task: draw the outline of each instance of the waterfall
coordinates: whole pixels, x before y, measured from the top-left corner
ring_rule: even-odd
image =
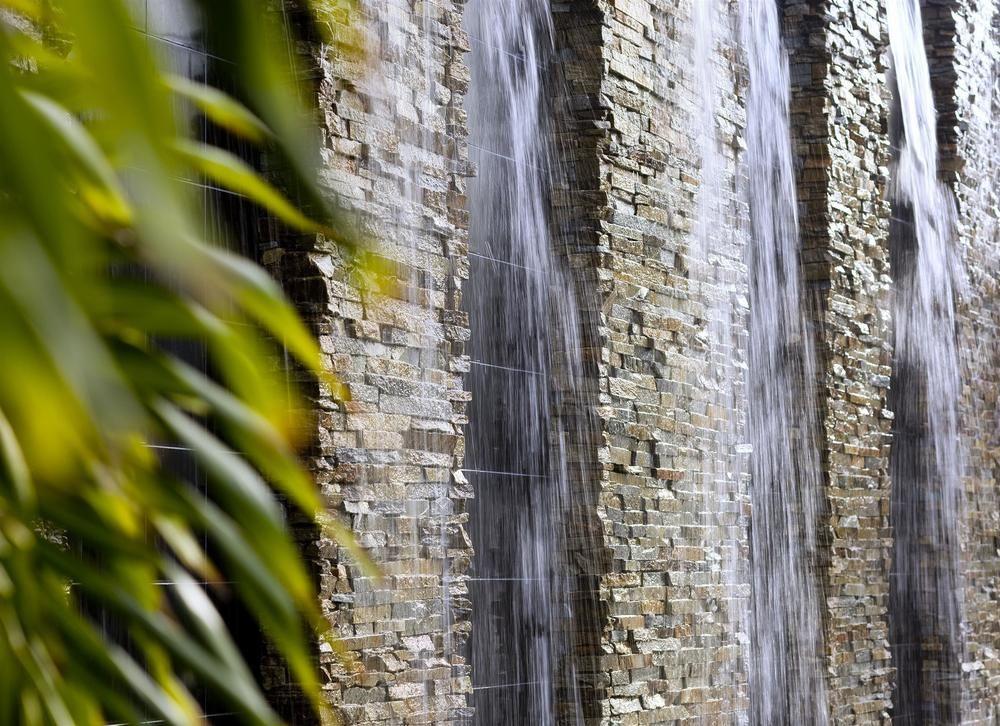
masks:
[[[891,402],[896,418],[890,464],[892,480],[891,522],[895,533],[890,598],[892,658],[897,671],[893,718],[900,723],[958,723],[959,663],[961,656],[961,599],[958,530],[960,519],[962,457],[959,444],[957,408],[961,385],[956,347],[955,297],[962,277],[954,247],[955,209],[949,192],[938,180],[936,116],[917,0],[888,0],[887,9],[895,95],[890,131],[893,150],[890,193],[893,209],[890,237],[895,294],[895,355]]]
[[[552,143],[553,103],[545,81],[553,54],[553,27],[547,0],[470,0],[464,13],[471,44],[471,82],[468,96],[470,157],[478,167],[469,187],[470,225],[470,276],[464,300],[470,315],[471,394],[465,474],[476,488],[468,526],[476,549],[469,586],[472,603],[472,665],[476,722],[484,724],[546,724],[582,721],[580,697],[574,670],[570,570],[566,531],[571,495],[575,496],[585,476],[570,451],[579,434],[561,413],[581,389],[580,322],[571,281],[555,251],[548,192],[561,171]]]
[[[740,413],[744,406],[742,384],[745,368],[745,346],[735,331],[745,310],[746,290],[737,273],[741,256],[739,232],[727,222],[727,193],[733,194],[720,147],[716,117],[720,104],[716,67],[716,40],[730,43],[717,0],[695,0],[692,4],[693,74],[698,104],[692,116],[691,134],[698,146],[700,174],[690,252],[690,276],[705,301],[705,328],[698,336],[708,352],[705,367],[699,378],[707,391],[708,400],[714,412],[710,446],[703,453],[699,470],[703,489],[703,544],[712,581],[723,586],[726,597],[719,598],[718,622],[724,634],[722,644],[746,656],[747,613],[745,552],[741,544],[743,528],[739,515],[744,488],[745,471],[741,459],[746,455]],[[745,671],[736,655],[721,660],[713,649],[705,648],[705,668],[714,683],[724,683],[722,712],[738,723],[746,722],[745,695]]]
[[[789,72],[786,54],[779,33],[779,19],[775,0],[741,0],[741,27],[750,72],[747,102],[746,157],[752,241],[748,249],[750,293],[748,376],[748,435],[753,449],[750,461],[752,517],[750,535],[752,592],[750,690],[752,720],[759,724],[826,724],[828,717],[822,662],[822,630],[816,564],[816,524],[818,519],[822,479],[816,441],[816,404],[812,390],[815,377],[813,344],[804,314],[800,284],[798,219],[789,127]]]
[[[712,58],[715,47],[715,26],[719,15],[714,0],[694,0],[692,7],[692,17],[694,76],[698,93],[698,104],[694,119],[692,133],[697,141],[700,154],[700,179],[699,190],[696,200],[696,218],[693,232],[694,242],[694,256],[703,263],[708,263],[713,231],[724,221],[722,213],[721,167],[722,163],[718,149],[715,114],[717,110],[716,78]]]

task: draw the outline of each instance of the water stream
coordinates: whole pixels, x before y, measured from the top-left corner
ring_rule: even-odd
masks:
[[[799,261],[800,250],[789,120],[789,62],[780,36],[778,11],[774,0],[741,0],[741,27],[750,72],[747,102],[746,157],[752,239],[748,249],[750,288],[748,391],[752,521],[750,534],[752,591],[750,689],[752,721],[761,724],[827,724],[828,716],[822,658],[822,632],[816,559],[816,535],[822,479],[816,442],[816,404],[812,390],[815,373],[813,343],[803,311]]]
[[[554,246],[548,191],[561,170],[552,142],[552,101],[545,82],[553,55],[553,29],[547,0],[471,0],[465,8],[465,25],[471,37],[469,110],[470,154],[478,169],[470,185],[470,274],[465,299],[470,315],[472,368],[467,380],[472,393],[467,432],[466,474],[475,487],[469,529],[476,549],[470,586],[472,604],[472,661],[477,724],[545,724],[582,722],[582,713],[573,650],[571,581],[567,550],[567,521],[573,492],[583,475],[571,456],[574,426],[559,414],[582,385],[579,308],[571,283]]]
[[[470,317],[470,403],[464,473],[474,488],[468,527],[476,553],[468,579],[473,633],[469,645],[476,724],[582,723],[590,693],[582,693],[575,631],[588,613],[573,612],[580,585],[573,546],[593,555],[597,545],[581,534],[572,512],[594,508],[581,498],[589,477],[574,446],[587,438],[580,417],[563,415],[585,399],[579,299],[559,249],[550,199],[566,175],[553,142],[556,104],[554,32],[548,0],[468,0],[463,19],[471,41],[468,111],[469,152],[477,173],[469,182],[470,272],[462,303]],[[822,511],[815,354],[800,277],[800,244],[789,116],[789,73],[776,0],[739,0],[739,30],[749,70],[744,155],[748,291],[734,281],[731,254],[743,242],[724,237],[732,183],[718,142],[717,35],[725,31],[720,3],[697,0],[692,4],[693,72],[698,94],[691,133],[699,148],[700,181],[691,240],[691,282],[706,300],[704,383],[712,410],[723,411],[703,453],[705,567],[725,594],[723,610],[710,616],[745,658],[715,664],[708,648],[702,668],[714,685],[724,684],[722,711],[739,724],[828,724],[817,534]],[[895,81],[892,250],[897,292],[893,401],[897,422],[892,456],[894,559],[891,593],[893,656],[899,672],[894,715],[903,722],[952,722],[961,639],[957,533],[960,477],[956,408],[959,386],[953,311],[958,274],[952,248],[954,205],[937,179],[934,110],[916,0],[889,0],[888,12]],[[446,552],[451,503],[444,491],[417,489],[394,514],[393,541],[402,553],[442,562],[439,595],[420,605],[440,618],[444,639],[414,653],[428,674],[452,661],[450,580]],[[436,105],[429,99],[393,111],[420,131],[399,147],[406,171],[395,226],[411,270],[409,312],[435,324],[430,248],[412,232],[421,228],[420,197]],[[740,481],[750,478],[749,574],[741,542]],[[412,363],[424,370],[440,366],[434,345],[412,338]],[[424,3],[421,33],[425,62],[433,53],[435,22]],[[384,67],[394,97],[409,76],[405,67]],[[423,711],[433,715],[445,707],[427,687]],[[428,95],[434,83],[427,63],[421,80]],[[738,333],[745,321],[750,333],[745,349]],[[414,41],[389,34],[383,44]],[[425,389],[436,383],[425,372],[419,383]]]
[[[699,379],[707,394],[712,423],[709,446],[703,451],[699,474],[703,493],[703,541],[712,582],[723,586],[724,597],[719,598],[713,624],[718,630],[721,648],[733,655],[720,658],[715,647],[704,647],[705,668],[715,685],[723,685],[721,710],[735,723],[746,723],[746,670],[748,616],[745,538],[744,500],[746,488],[744,427],[741,414],[745,406],[743,386],[746,370],[745,339],[740,335],[747,298],[746,282],[741,273],[741,247],[746,238],[731,219],[734,178],[721,151],[720,129],[716,117],[721,108],[719,60],[723,46],[733,42],[728,16],[718,0],[696,0],[692,3],[693,79],[698,95],[691,131],[699,152],[699,182],[690,250],[690,278],[704,301],[706,324],[698,339],[707,349],[707,360]]]
[[[890,230],[890,247],[895,289],[895,355],[890,404],[896,415],[890,464],[892,480],[891,520],[894,532],[892,577],[890,583],[890,615],[892,655],[897,672],[893,720],[903,724],[958,723],[961,646],[961,606],[959,534],[962,466],[957,409],[961,385],[956,344],[955,299],[963,277],[954,247],[955,211],[951,195],[939,181],[935,107],[917,0],[888,0],[887,7],[894,87],[890,134],[893,150],[890,193],[893,212]]]

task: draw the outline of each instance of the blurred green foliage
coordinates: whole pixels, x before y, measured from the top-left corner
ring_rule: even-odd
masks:
[[[200,581],[226,580],[284,657],[300,686],[319,705],[319,687],[310,649],[321,619],[310,578],[289,533],[276,491],[311,517],[319,512],[318,492],[296,457],[297,403],[274,374],[277,340],[297,363],[321,377],[319,352],[312,336],[271,278],[259,266],[202,238],[203,201],[184,180],[197,177],[247,196],[293,229],[324,235],[353,250],[313,182],[316,143],[267,0],[203,0],[196,2],[209,46],[231,60],[233,96],[168,73],[121,0],[0,0],[0,88],[0,635],[0,724],[92,724],[152,717],[173,724],[198,723],[203,716],[187,685],[192,677],[215,692],[246,723],[265,724],[277,721]],[[230,133],[263,145],[289,174],[309,216],[236,155],[193,138],[175,109],[187,104]],[[210,480],[210,498],[163,466],[149,443],[189,449]],[[200,341],[211,360],[212,377],[167,352],[158,339]],[[96,608],[123,622],[131,646],[124,648],[86,616]],[[338,530],[340,543],[364,559],[348,536]]]

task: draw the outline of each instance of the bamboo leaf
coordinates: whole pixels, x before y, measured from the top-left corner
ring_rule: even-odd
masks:
[[[227,668],[249,682],[253,682],[253,676],[242,659],[236,646],[231,639],[222,619],[202,588],[182,568],[168,564],[165,570],[166,577],[173,582],[172,594],[175,606],[189,624],[190,628]]]
[[[251,467],[238,456],[224,448],[219,441],[174,407],[162,401],[153,406],[162,420],[182,444],[190,447],[211,478],[218,496],[237,521],[255,533],[255,548],[261,548],[269,556],[290,564],[298,562],[297,554],[289,540],[280,508],[265,484]],[[301,568],[293,565],[277,572],[284,585],[290,589],[296,599],[311,594],[311,588]]]
[[[153,519],[155,529],[172,551],[183,564],[207,580],[215,580],[220,579],[220,575],[208,558],[197,540],[184,522],[176,518],[156,514]]]
[[[138,696],[153,716],[175,726],[186,726],[196,717],[160,689],[157,685],[130,655],[119,646],[103,641],[95,635],[92,627],[75,614],[63,608],[55,609],[56,623],[65,636],[67,643],[81,656],[72,662],[75,677],[85,683],[89,689],[101,694],[101,700],[107,703],[119,717],[131,723],[140,721],[134,707],[127,702],[113,684],[116,678],[128,684],[130,691]]]
[[[216,124],[238,135],[256,142],[261,142],[270,137],[271,133],[266,124],[244,106],[230,96],[211,86],[193,81],[177,75],[168,75],[163,79],[170,90],[194,103],[197,108]]]
[[[174,149],[182,161],[207,178],[233,191],[246,196],[272,212],[288,224],[305,232],[320,232],[322,228],[304,215],[280,193],[237,156],[216,146],[185,140],[179,140],[174,143]]]
[[[194,497],[187,492],[181,491],[176,494],[183,500],[184,507],[192,517],[207,533],[219,549],[239,588],[246,593],[250,593],[277,622],[288,624],[296,622],[296,603],[285,589],[275,573],[289,566],[296,567],[295,563],[280,555],[266,560],[254,551],[258,549],[244,536],[240,527],[222,510],[202,498]],[[312,604],[309,599],[298,601],[306,607]]]
[[[13,500],[23,512],[34,505],[35,495],[30,473],[14,431],[4,412],[0,408],[0,465],[3,475],[0,480],[9,484]]]
[[[67,576],[73,577],[85,591],[113,610],[120,613],[179,661],[202,677],[246,716],[249,722],[263,726],[275,723],[278,718],[264,701],[252,680],[247,680],[244,673],[233,671],[175,624],[160,613],[149,609],[124,589],[110,586],[99,571],[46,543],[40,543],[39,552],[47,562]]]
[[[134,333],[140,333],[144,339],[149,336],[196,338],[207,339],[227,334],[225,323],[201,305],[177,292],[146,280],[118,278],[108,283],[103,294],[88,300],[91,314],[105,332],[117,334],[129,332],[130,342],[135,342]]]
[[[59,498],[50,495],[40,502],[40,515],[53,525],[73,534],[78,544],[92,546],[104,551],[115,552],[116,557],[128,558],[153,564],[159,560],[158,554],[147,544],[136,539],[134,535],[123,531],[75,498]]]
[[[251,467],[238,456],[224,447],[218,440],[173,406],[163,401],[153,404],[153,409],[174,436],[183,444],[191,449],[218,483],[223,495],[255,520],[268,523],[273,527],[280,528],[283,521],[282,514],[266,485]]]
[[[192,394],[209,403],[225,424],[234,439],[234,443],[250,457],[257,467],[266,474],[306,513],[316,512],[320,506],[318,494],[312,481],[294,459],[294,454],[287,441],[273,425],[222,387],[214,383],[205,376],[179,361],[167,361],[167,367]]]
[[[202,241],[204,205],[185,182],[190,169],[252,200],[291,226],[357,253],[357,245],[314,182],[318,141],[293,82],[295,73],[262,0],[201,0],[204,37],[212,52],[237,62],[212,71],[235,96],[165,73],[147,37],[136,31],[125,0],[0,0],[0,46],[0,324],[5,348],[0,364],[0,723],[48,726],[65,723],[102,724],[112,717],[189,725],[201,717],[185,678],[222,696],[247,723],[272,724],[276,719],[226,632],[226,623],[190,574],[233,581],[232,591],[250,610],[314,704],[320,704],[317,665],[309,655],[313,631],[325,631],[311,579],[288,529],[275,487],[312,517],[321,505],[316,488],[294,455],[302,427],[293,382],[272,375],[280,349],[323,379],[318,342],[274,281],[258,266]],[[271,167],[288,167],[311,211],[307,214],[235,155],[194,141],[172,111],[178,100],[223,129],[264,145]],[[152,450],[188,450],[210,479],[209,493],[171,473],[170,456],[154,454]],[[78,611],[77,592],[104,616],[120,619],[130,641],[128,653]],[[176,340],[206,351],[213,378],[164,352]],[[370,564],[341,524],[326,529],[367,568]],[[221,423],[220,440],[207,429]]]
[[[71,723],[70,713],[61,695],[54,685],[55,676],[53,666],[44,648],[29,634],[23,631],[20,619],[14,609],[7,603],[0,601],[0,631],[6,641],[12,644],[12,653],[39,696],[38,707],[44,709],[55,723]]]
[[[32,322],[37,340],[43,345],[50,359],[69,385],[98,420],[111,431],[119,432],[141,426],[142,414],[102,342],[62,281],[53,260],[30,235],[7,229],[5,234],[0,233],[0,254],[4,254],[5,264],[0,266],[0,287],[4,288],[18,307],[21,315]],[[73,351],[73,357],[67,357],[66,350]]]
[[[132,223],[132,213],[123,188],[110,164],[99,147],[81,123],[71,114],[54,101],[36,92],[22,90],[22,96],[50,132],[59,139],[59,144],[69,152],[84,174],[86,185],[79,190],[82,197],[88,202],[99,218],[115,227],[125,227]]]
[[[246,260],[220,250],[208,250],[206,254],[215,265],[222,277],[231,283],[237,303],[253,318],[278,339],[296,359],[314,373],[322,374],[319,345],[280,291],[275,282],[260,268]]]

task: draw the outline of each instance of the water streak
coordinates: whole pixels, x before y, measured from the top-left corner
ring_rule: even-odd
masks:
[[[553,53],[553,29],[547,0],[473,0],[466,6],[465,23],[473,44],[469,60],[472,78],[468,98],[471,155],[478,167],[469,189],[471,269],[465,300],[470,313],[472,369],[467,380],[473,396],[469,414],[467,466],[476,491],[469,522],[475,550],[471,591],[473,606],[472,660],[477,723],[543,725],[582,721],[582,712],[573,655],[570,561],[567,552],[567,524],[571,494],[585,477],[570,452],[578,433],[562,413],[581,386],[580,325],[571,281],[554,249],[548,190],[560,170],[552,144],[552,103],[545,84]]]
[[[700,153],[700,175],[691,245],[691,277],[705,302],[706,325],[698,340],[706,346],[708,360],[699,379],[706,388],[711,423],[709,443],[703,453],[699,474],[703,485],[703,545],[706,551],[706,564],[714,579],[725,588],[713,618],[720,634],[719,648],[728,655],[721,659],[716,648],[705,648],[705,668],[714,683],[722,685],[722,712],[736,723],[745,723],[745,673],[735,653],[746,655],[747,612],[745,553],[741,544],[746,533],[740,516],[744,477],[741,414],[744,405],[742,385],[745,369],[745,349],[737,333],[746,297],[745,284],[740,281],[738,232],[726,219],[727,192],[733,179],[727,176],[726,161],[721,152],[716,117],[720,105],[716,65],[717,41],[732,42],[717,0],[694,0],[692,7],[693,66],[698,105],[692,120],[692,133]]]
[[[750,304],[748,393],[752,515],[751,544],[752,593],[750,687],[752,718],[758,724],[827,724],[828,718],[822,663],[822,626],[820,614],[816,535],[822,480],[816,441],[816,404],[812,391],[815,374],[813,343],[803,312],[799,259],[800,249],[789,123],[789,72],[775,0],[741,0],[741,27],[749,65],[746,142],[752,242],[749,246]]]
[[[958,402],[961,386],[956,339],[955,302],[963,279],[955,247],[955,208],[950,192],[939,182],[935,108],[921,26],[920,6],[916,0],[888,0],[887,11],[895,92],[890,132],[893,148],[890,194],[894,210],[890,237],[895,293],[895,355],[891,402],[896,415],[891,461],[892,490],[891,519],[895,536],[890,601],[893,660],[897,670],[893,720],[902,723],[957,723],[961,649],[961,593],[958,530],[960,519],[962,458],[958,428]]]

